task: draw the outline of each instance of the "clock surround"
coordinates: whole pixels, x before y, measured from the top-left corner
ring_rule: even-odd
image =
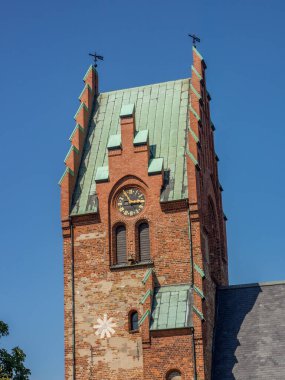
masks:
[[[135,186],[131,186],[121,189],[116,198],[115,203],[116,208],[119,213],[124,216],[129,217],[134,217],[140,214],[144,210],[146,202],[145,195],[143,191],[139,187]]]

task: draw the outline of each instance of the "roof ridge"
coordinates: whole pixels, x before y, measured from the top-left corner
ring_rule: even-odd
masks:
[[[129,91],[140,88],[152,87],[152,86],[165,84],[169,83],[180,82],[186,80],[191,80],[191,77],[187,77],[185,78],[184,78],[173,80],[161,82],[157,82],[150,84],[143,85],[126,88],[118,89],[104,92],[100,92],[99,95],[103,95],[113,93],[115,92],[126,91],[126,90]]]
[[[230,290],[236,288],[240,288],[259,287],[268,286],[281,285],[285,285],[285,280],[280,280],[282,281],[274,281],[262,282],[252,283],[242,284],[223,286],[219,287],[218,290]]]

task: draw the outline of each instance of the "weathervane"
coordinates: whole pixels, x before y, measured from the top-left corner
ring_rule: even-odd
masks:
[[[89,53],[89,56],[92,56],[94,59],[94,67],[95,67],[99,66],[97,65],[97,61],[99,60],[103,61],[104,59],[104,57],[100,55],[96,55],[98,54],[95,52],[93,53],[95,54]]]
[[[194,34],[193,35],[189,34],[187,35],[192,38],[193,42],[193,45],[196,49],[196,43],[198,42],[200,43],[201,41],[199,37]]]

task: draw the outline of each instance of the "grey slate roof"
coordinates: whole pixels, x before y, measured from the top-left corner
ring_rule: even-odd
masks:
[[[155,288],[154,293],[152,309],[152,316],[150,328],[152,330],[159,330],[183,328],[192,326],[191,314],[192,296],[191,289],[189,284],[183,284],[177,285],[164,286]]]
[[[213,380],[285,380],[285,282],[279,283],[252,284],[240,286],[234,286],[218,290],[216,327],[213,364]]]
[[[96,106],[91,121],[83,152],[83,156],[79,171],[77,184],[75,190],[71,214],[74,215],[95,212],[97,211],[95,199],[96,188],[95,175],[98,167],[103,167],[108,165],[107,145],[110,137],[119,133],[119,117],[122,105],[135,104],[136,131],[148,130],[149,140],[151,148],[152,158],[163,158],[166,171],[166,187],[162,195],[162,201],[168,201],[188,198],[185,155],[186,143],[186,136],[188,111],[190,78],[180,80],[133,88],[103,93],[98,96]]]

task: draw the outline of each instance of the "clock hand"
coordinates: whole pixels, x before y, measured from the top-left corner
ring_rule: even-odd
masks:
[[[143,200],[136,199],[138,200],[130,200],[129,204],[130,202],[130,204],[145,203],[145,201]]]
[[[131,201],[125,190],[123,190],[123,192],[127,199],[130,204],[131,202]]]

